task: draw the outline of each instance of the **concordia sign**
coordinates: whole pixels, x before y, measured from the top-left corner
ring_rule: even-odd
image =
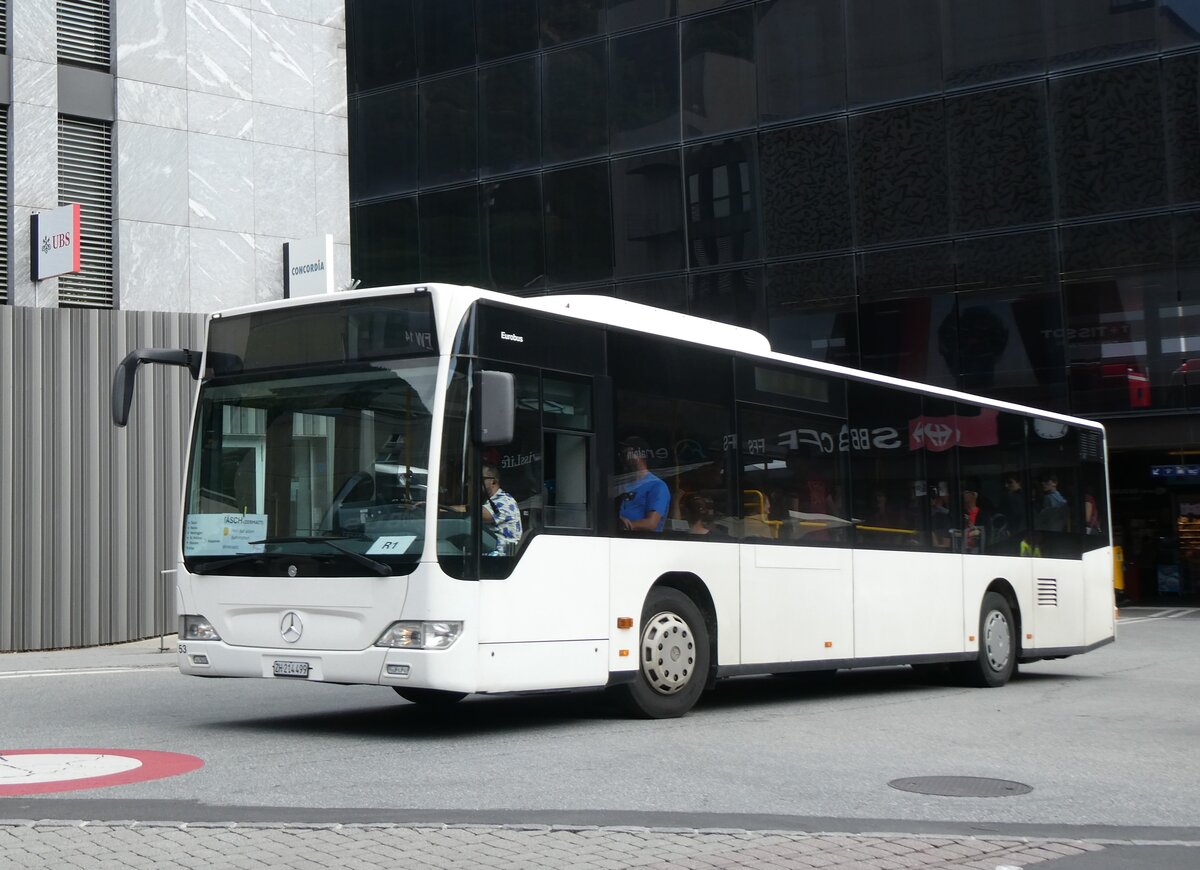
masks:
[[[333,238],[331,233],[295,242],[283,243],[284,297],[289,298],[334,292],[334,258]]]
[[[77,273],[81,271],[81,206],[77,202],[46,212],[31,215],[31,267],[32,279],[36,281],[68,273]]]

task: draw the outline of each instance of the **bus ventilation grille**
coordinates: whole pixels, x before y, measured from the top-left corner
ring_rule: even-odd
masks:
[[[1057,580],[1053,578],[1039,578],[1037,582],[1037,602],[1039,606],[1052,606],[1056,607],[1058,603],[1057,586]]]

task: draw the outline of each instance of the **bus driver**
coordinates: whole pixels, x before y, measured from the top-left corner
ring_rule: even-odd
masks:
[[[650,454],[649,446],[645,440],[633,435],[622,442],[622,458],[627,474],[623,483],[619,511],[620,526],[623,530],[658,532],[662,530],[671,502],[670,492],[665,482],[648,470],[646,459]]]

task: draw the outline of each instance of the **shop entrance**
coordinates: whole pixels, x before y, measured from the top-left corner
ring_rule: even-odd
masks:
[[[1125,588],[1118,601],[1131,604],[1200,604],[1200,452],[1132,451],[1114,453],[1109,457],[1113,511],[1114,542],[1124,550]]]

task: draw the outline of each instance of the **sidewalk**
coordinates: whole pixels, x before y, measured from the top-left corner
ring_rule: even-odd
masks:
[[[279,867],[300,868],[392,868],[399,866],[501,870],[568,867],[589,870],[628,868],[861,868],[868,870],[899,870],[903,868],[969,868],[973,870],[1026,867],[1102,851],[1105,846],[1092,842],[998,838],[954,838],[771,831],[663,829],[588,826],[290,825],[82,823],[46,822],[0,822],[0,862],[19,868],[57,868],[65,865],[135,868],[154,866],[166,858],[173,865],[219,868]]]
[[[57,671],[70,671],[119,668],[124,669],[148,667],[176,667],[176,635],[172,634],[164,637],[104,646],[46,651],[20,652],[0,652],[0,678],[22,673]]]

